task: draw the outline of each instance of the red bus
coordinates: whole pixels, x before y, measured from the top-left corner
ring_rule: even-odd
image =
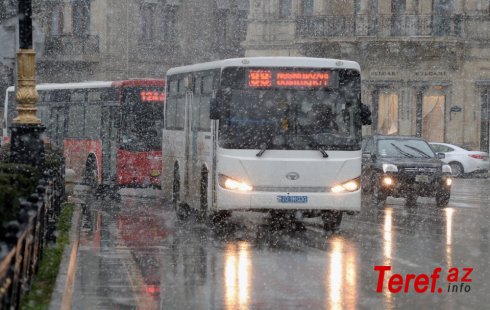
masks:
[[[165,95],[165,80],[153,79],[134,79],[136,80],[90,82],[55,84],[41,84],[36,86],[39,95],[37,115],[46,127],[45,139],[54,146],[63,149],[66,162],[66,168],[74,170],[77,181],[99,188],[140,187],[161,187],[160,176],[162,169],[161,159],[163,114]],[[9,128],[16,113],[14,87],[8,87],[6,94],[4,109],[3,141],[8,143],[10,134]]]

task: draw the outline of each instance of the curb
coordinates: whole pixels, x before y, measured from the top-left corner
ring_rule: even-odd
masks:
[[[48,309],[52,310],[65,309],[71,309],[73,291],[74,289],[77,256],[79,241],[79,237],[81,221],[81,203],[74,201],[75,207],[72,218],[72,223],[69,234],[70,244],[65,247],[58,274],[56,280],[54,289],[51,297],[51,301]]]

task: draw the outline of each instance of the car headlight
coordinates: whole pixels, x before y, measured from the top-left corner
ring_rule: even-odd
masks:
[[[382,184],[386,186],[392,186],[395,182],[393,178],[389,176],[386,176],[382,178]]]
[[[219,185],[224,188],[230,190],[248,191],[252,191],[253,187],[245,182],[243,182],[236,180],[224,175],[220,174],[219,177]]]
[[[346,182],[339,185],[337,185],[331,188],[331,191],[335,193],[343,192],[347,191],[349,192],[353,192],[359,190],[360,186],[360,180],[359,178],[355,178],[357,179],[350,180]]]
[[[384,173],[389,172],[398,172],[398,169],[396,165],[390,164],[383,164],[382,167]]]
[[[450,166],[448,165],[442,165],[442,171],[443,173],[447,173],[452,174],[452,170]]]

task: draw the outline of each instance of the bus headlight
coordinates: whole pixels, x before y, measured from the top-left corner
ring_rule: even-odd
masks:
[[[332,192],[336,193],[345,192],[343,191],[353,192],[359,190],[360,186],[360,182],[359,178],[358,178],[351,180],[339,185],[332,187],[331,190]]]
[[[220,174],[219,177],[219,185],[224,188],[230,190],[248,191],[252,191],[253,187],[250,185],[244,182],[242,182]]]

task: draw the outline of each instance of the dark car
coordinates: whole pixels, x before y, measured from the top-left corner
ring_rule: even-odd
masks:
[[[372,203],[376,206],[383,205],[388,196],[406,198],[406,206],[415,206],[418,196],[429,197],[435,197],[438,206],[444,207],[448,204],[452,182],[451,173],[451,168],[440,160],[445,155],[441,153],[435,154],[427,142],[421,138],[408,136],[391,136],[375,135],[364,138],[362,149],[362,174],[361,179],[363,190],[371,193]]]

